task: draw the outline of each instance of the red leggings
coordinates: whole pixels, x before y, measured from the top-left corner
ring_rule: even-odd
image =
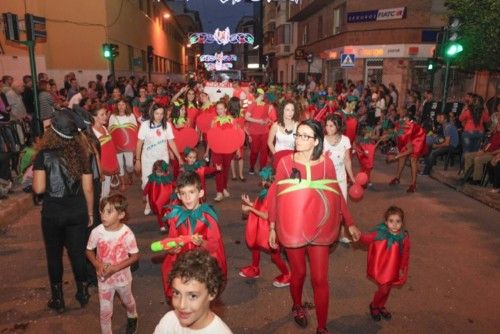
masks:
[[[254,170],[257,159],[259,155],[259,164],[260,170],[266,166],[268,157],[268,148],[267,144],[268,134],[260,134],[258,135],[251,135],[250,151],[250,168]]]
[[[218,193],[222,193],[224,189],[227,189],[228,179],[230,168],[231,160],[233,159],[234,153],[228,154],[221,154],[213,152],[211,157],[214,165],[222,165],[222,170],[215,175],[216,186],[216,190]]]
[[[328,271],[329,261],[329,246],[307,246],[299,248],[286,248],[286,252],[288,257],[291,275],[290,286],[290,290],[294,306],[302,305],[302,292],[306,274],[306,252],[309,258],[311,279],[314,295],[314,299],[318,328],[326,328],[326,324],[328,311],[329,297]]]
[[[380,285],[378,290],[374,295],[373,301],[372,304],[373,307],[382,308],[384,307],[386,303],[390,293],[392,287],[392,283],[385,283],[387,284]]]
[[[273,251],[270,253],[272,262],[276,265],[282,274],[287,275],[289,272],[287,267],[284,261],[281,257],[279,251]],[[252,266],[257,268],[259,267],[261,250],[252,250]]]

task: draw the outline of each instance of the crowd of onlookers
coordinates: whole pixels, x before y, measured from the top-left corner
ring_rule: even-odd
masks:
[[[441,110],[441,102],[434,99],[432,91],[425,91],[422,95],[417,89],[407,89],[403,96],[393,84],[369,83],[339,80],[329,87],[309,76],[307,82],[298,82],[294,84],[279,84],[259,85],[264,88],[267,102],[278,105],[283,100],[295,99],[304,119],[327,105],[341,111],[349,95],[358,98],[356,113],[359,123],[358,132],[367,127],[380,130],[388,124],[395,124],[402,111],[425,129],[427,150],[421,174],[428,175],[439,158],[445,161],[445,169],[456,160],[464,182],[479,184],[493,183],[495,189],[499,188],[498,179],[500,144],[498,124],[500,112],[498,99],[489,100],[487,106],[482,97],[468,92],[463,99],[446,103],[444,114]],[[99,74],[85,85],[77,80],[74,72],[66,74],[61,88],[45,73],[38,73],[37,82],[41,123],[46,127],[57,110],[79,106],[89,111],[98,103],[107,105],[110,111],[115,108],[118,101],[123,99],[143,115],[147,115],[151,102],[167,105],[183,84],[168,82],[162,86],[147,81],[146,77],[117,77],[108,75],[106,80]],[[22,174],[18,162],[23,146],[30,146],[34,138],[33,133],[34,95],[32,78],[28,74],[19,81],[5,74],[0,81],[0,124],[11,124],[10,128],[0,127],[0,186],[0,197],[11,185],[11,171]],[[249,88],[250,92],[259,86],[251,81]]]

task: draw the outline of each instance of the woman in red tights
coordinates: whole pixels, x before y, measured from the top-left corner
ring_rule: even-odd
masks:
[[[295,137],[295,153],[282,158],[278,164],[276,174],[276,180],[270,190],[269,216],[270,226],[269,242],[271,247],[276,248],[278,241],[285,249],[289,261],[291,274],[290,290],[293,301],[292,311],[295,322],[302,327],[306,327],[308,323],[306,313],[302,303],[302,293],[306,272],[306,253],[309,258],[311,278],[317,321],[317,333],[322,334],[329,333],[326,327],[329,297],[328,273],[329,257],[329,246],[337,240],[342,216],[344,224],[348,226],[349,231],[356,242],[360,236],[360,231],[353,223],[351,216],[336,180],[335,170],[332,162],[322,154],[324,137],[322,128],[319,122],[312,120],[306,120],[299,124]]]

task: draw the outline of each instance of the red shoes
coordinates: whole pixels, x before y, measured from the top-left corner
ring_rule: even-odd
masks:
[[[260,269],[257,267],[255,267],[250,265],[250,266],[245,267],[240,270],[239,275],[243,277],[248,278],[255,279],[260,277]]]
[[[273,280],[273,286],[278,287],[276,288],[286,287],[290,285],[290,274],[282,274],[278,276]]]
[[[415,184],[411,184],[407,190],[407,193],[414,193],[416,190],[416,184],[414,183]]]
[[[389,185],[393,186],[396,185],[400,184],[400,179],[397,177],[393,178],[389,183]]]
[[[294,320],[299,326],[304,328],[307,327],[308,323],[305,310],[302,305],[297,305],[292,307],[292,314],[294,318]]]

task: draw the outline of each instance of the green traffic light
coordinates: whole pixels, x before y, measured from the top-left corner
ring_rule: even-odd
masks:
[[[428,63],[428,70],[431,71],[434,69],[434,64],[430,63],[429,65]]]
[[[104,58],[111,58],[111,51],[109,50],[104,50],[104,54],[103,52]]]
[[[451,57],[453,57],[463,51],[463,47],[461,44],[457,43],[453,43],[449,44],[445,51],[446,56]]]

